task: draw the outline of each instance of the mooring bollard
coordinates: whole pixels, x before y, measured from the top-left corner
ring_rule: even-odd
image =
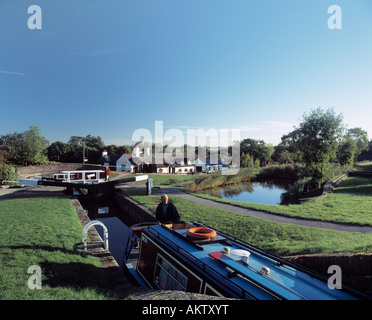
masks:
[[[151,195],[153,184],[153,180],[152,178],[148,178],[147,181],[146,185],[147,189],[147,195]]]

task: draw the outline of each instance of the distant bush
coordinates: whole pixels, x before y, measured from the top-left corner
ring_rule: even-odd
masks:
[[[10,163],[7,159],[7,153],[0,150],[0,182],[5,181],[13,181],[17,180],[17,175],[16,168],[10,164]]]
[[[293,186],[288,189],[286,193],[282,194],[281,199],[281,204],[299,203],[299,199],[304,198],[311,197],[315,197],[321,195],[323,191],[323,187],[324,183],[319,188],[318,182],[312,177],[306,175],[306,171],[304,167],[303,169],[299,171],[299,176],[302,176]],[[342,166],[338,164],[334,163],[330,163],[327,172],[325,176],[326,181],[332,180],[336,178],[346,172],[352,169],[353,166],[349,165]]]
[[[0,169],[0,182],[5,181],[17,181],[18,178],[17,175],[15,167],[10,165],[7,165],[7,166]]]
[[[189,190],[194,191],[219,187],[229,185],[247,182],[251,181],[253,176],[253,172],[252,168],[241,168],[237,174],[233,175],[224,175],[220,173],[216,173],[205,175],[200,175],[195,177],[193,181],[186,184],[186,186]]]

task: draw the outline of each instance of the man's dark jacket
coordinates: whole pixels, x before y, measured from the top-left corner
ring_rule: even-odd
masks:
[[[162,222],[175,222],[180,220],[180,216],[177,209],[174,204],[170,201],[168,201],[168,204],[165,215],[164,216],[163,205],[161,202],[157,207],[156,210],[156,220]]]

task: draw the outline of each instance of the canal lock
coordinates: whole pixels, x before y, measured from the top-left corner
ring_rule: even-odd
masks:
[[[91,221],[96,220],[102,222],[108,230],[108,234],[109,250],[121,269],[123,271],[123,266],[126,260],[126,251],[131,232],[129,226],[135,224],[125,217],[125,212],[117,204],[115,198],[107,198],[99,200],[91,200],[87,197],[83,195],[78,195],[77,198]],[[102,239],[104,238],[103,234],[104,230],[101,226],[94,227]]]

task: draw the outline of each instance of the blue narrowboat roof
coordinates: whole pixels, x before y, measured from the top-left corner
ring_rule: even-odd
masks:
[[[187,239],[186,232],[188,228],[172,229],[164,225],[154,225],[143,231],[157,239],[177,256],[202,271],[205,276],[215,279],[228,290],[232,292],[240,292],[240,297],[258,299],[279,299],[300,300],[304,299],[317,300],[330,300],[337,299],[352,300],[357,298],[344,290],[330,289],[326,281],[322,280],[321,276],[295,264],[285,261],[279,257],[259,249],[237,239],[229,237],[222,233],[218,233],[217,237],[212,240],[199,241]],[[248,263],[244,263],[239,256],[232,254],[237,249],[250,251]],[[259,270],[263,267],[271,269],[269,276]],[[230,249],[228,254],[223,251],[226,247]]]

